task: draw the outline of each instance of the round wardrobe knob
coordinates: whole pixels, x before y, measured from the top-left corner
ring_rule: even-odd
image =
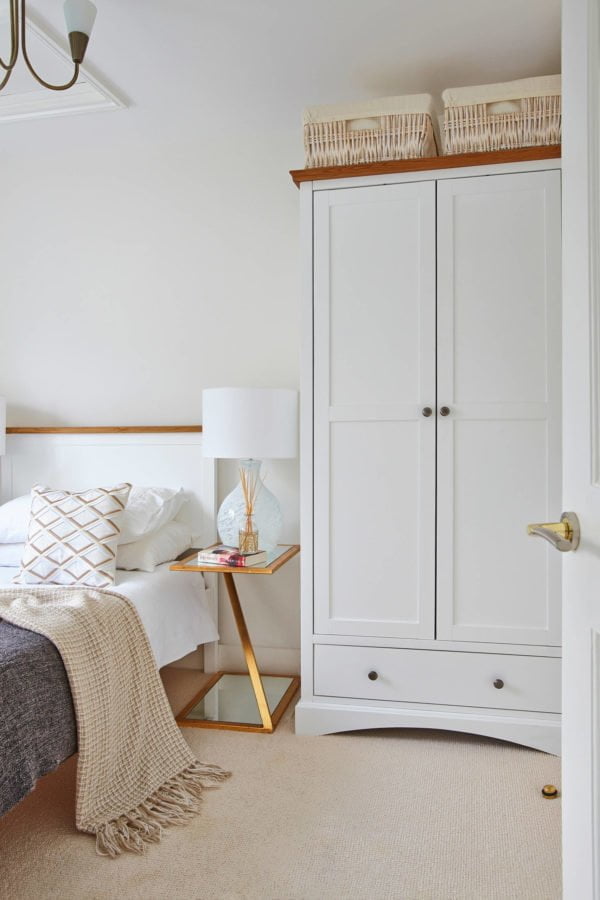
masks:
[[[431,407],[429,406],[425,406],[422,410],[422,415],[425,417],[429,417],[431,416],[433,411]]]
[[[377,672],[373,670],[368,673],[368,678],[372,681],[376,681],[378,678],[378,674]]]
[[[493,683],[493,684],[496,689],[502,689],[504,686],[504,682],[502,679],[498,678]]]
[[[451,414],[450,413],[450,408],[447,406],[442,406],[440,409],[440,415],[444,417],[446,417]]]

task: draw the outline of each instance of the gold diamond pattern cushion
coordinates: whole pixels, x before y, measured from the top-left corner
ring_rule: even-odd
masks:
[[[83,585],[102,588],[112,585],[115,579],[117,542],[120,531],[120,522],[131,488],[130,484],[124,483],[111,488],[98,488],[80,492],[56,490],[39,485],[34,486],[31,493],[31,508],[28,535],[21,564],[21,572],[15,577],[16,582],[29,584],[50,583],[65,585]]]

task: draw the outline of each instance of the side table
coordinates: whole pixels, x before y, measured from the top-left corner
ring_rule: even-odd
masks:
[[[248,673],[234,673],[220,671],[212,675],[201,691],[186,705],[176,717],[177,723],[181,726],[212,728],[268,733],[272,733],[301,684],[298,676],[267,675],[260,674],[237,591],[233,575],[272,575],[300,551],[300,545],[279,545],[264,565],[255,567],[231,567],[197,564],[197,550],[182,560],[171,565],[171,570],[182,572],[208,572],[222,574],[244,653]]]

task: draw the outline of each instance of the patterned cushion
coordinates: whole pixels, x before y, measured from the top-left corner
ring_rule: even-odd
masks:
[[[56,490],[38,485],[34,486],[31,495],[31,510],[28,537],[25,547],[20,572],[14,580],[20,583],[47,583],[104,587],[113,585],[115,577],[117,540],[120,532],[119,524],[132,486],[125,483],[112,488],[100,488],[79,492]]]

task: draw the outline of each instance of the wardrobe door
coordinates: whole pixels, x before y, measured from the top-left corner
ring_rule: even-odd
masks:
[[[545,542],[526,536],[528,522],[555,521],[561,512],[560,179],[559,171],[549,171],[448,180],[438,184],[438,320],[437,637],[443,639],[549,645],[560,643],[561,556]]]
[[[435,186],[433,182],[318,191],[314,200],[314,560],[315,632],[341,635],[434,637],[435,401]]]

